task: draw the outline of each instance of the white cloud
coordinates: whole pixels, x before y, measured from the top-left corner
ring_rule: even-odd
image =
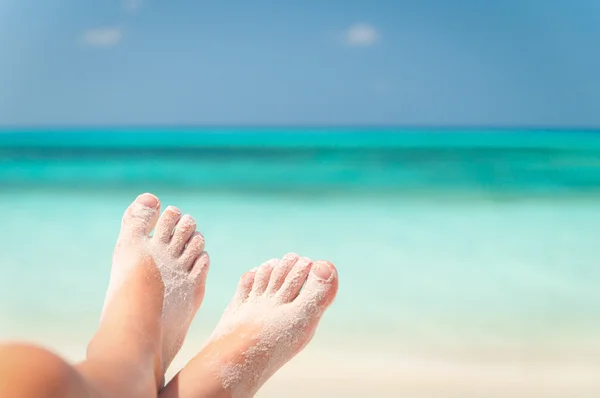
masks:
[[[111,47],[117,45],[121,41],[123,36],[123,32],[121,28],[117,27],[105,27],[103,28],[97,28],[88,30],[83,34],[82,39],[83,43],[90,46],[103,47]]]
[[[130,12],[134,12],[138,10],[139,10],[142,5],[142,0],[123,0],[123,5],[124,9]]]
[[[379,39],[380,35],[374,27],[370,25],[362,23],[359,23],[352,26],[346,31],[344,36],[347,44],[351,46],[360,46],[365,47],[370,46],[376,43]]]

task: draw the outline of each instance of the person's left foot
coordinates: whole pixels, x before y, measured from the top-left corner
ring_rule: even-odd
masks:
[[[127,209],[123,217],[121,230],[114,254],[110,280],[99,329],[87,348],[88,357],[107,363],[131,363],[133,369],[138,370],[139,378],[131,382],[148,385],[150,379],[154,395],[163,381],[164,373],[180,348],[193,318],[204,296],[206,278],[210,260],[204,249],[204,238],[196,230],[196,223],[190,215],[183,215],[176,207],[168,207],[160,217],[160,203],[154,195],[142,194]],[[139,390],[150,392],[146,387]],[[154,235],[149,235],[154,228]]]
[[[325,261],[313,262],[309,259],[288,253],[282,260],[272,260],[242,276],[235,295],[212,335],[196,357],[161,391],[160,398],[251,398],[269,378],[296,355],[310,342],[322,316],[335,298],[338,288],[338,274],[333,264]]]

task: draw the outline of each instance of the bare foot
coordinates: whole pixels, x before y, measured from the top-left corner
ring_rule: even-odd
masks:
[[[204,249],[204,240],[201,234],[197,233],[195,220],[188,215],[183,215],[176,207],[168,207],[160,217],[160,203],[154,195],[142,194],[127,209],[123,217],[121,230],[115,250],[109,285],[99,329],[89,345],[87,354],[88,362],[100,369],[104,369],[113,362],[123,368],[123,364],[130,364],[132,371],[130,383],[140,385],[139,392],[145,394],[156,393],[163,381],[164,373],[180,348],[192,320],[203,298],[209,259]]]
[[[252,397],[271,376],[305,347],[311,339],[325,310],[334,300],[338,287],[337,271],[332,264],[322,261],[312,263],[310,259],[300,258],[294,254],[288,254],[281,260],[272,260],[242,276],[236,293],[213,334],[197,356],[174,378],[160,394],[160,398],[243,397]]]

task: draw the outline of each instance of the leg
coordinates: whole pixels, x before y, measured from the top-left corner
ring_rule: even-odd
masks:
[[[338,287],[337,271],[331,263],[320,261],[313,264],[309,259],[290,254],[280,261],[271,260],[257,269],[244,274],[240,281],[237,292],[212,336],[199,353],[160,393],[160,398],[233,398],[252,397],[271,376],[305,347],[311,339],[325,310],[334,300]]]
[[[46,350],[29,345],[17,344],[0,345],[0,397],[23,398],[61,398],[100,397],[97,393],[88,385],[79,372],[56,355]]]

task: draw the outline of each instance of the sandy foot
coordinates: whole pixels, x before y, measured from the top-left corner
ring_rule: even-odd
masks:
[[[87,348],[87,356],[132,362],[142,374],[146,368],[145,364],[150,363],[157,386],[162,383],[164,373],[181,346],[190,324],[204,296],[205,282],[210,259],[204,249],[204,238],[197,232],[195,220],[188,215],[183,215],[176,207],[168,207],[160,217],[160,204],[157,198],[149,194],[142,194],[127,209],[123,217],[121,230],[114,253],[110,280],[99,329]],[[145,375],[140,374],[140,380],[145,379]]]
[[[175,397],[252,397],[272,375],[297,354],[309,343],[325,310],[334,300],[338,287],[337,271],[332,264],[322,261],[313,263],[309,258],[300,258],[294,254],[288,254],[281,260],[272,260],[243,275],[240,281],[235,296],[223,315],[216,329],[200,352],[168,385],[161,393],[162,398]]]

